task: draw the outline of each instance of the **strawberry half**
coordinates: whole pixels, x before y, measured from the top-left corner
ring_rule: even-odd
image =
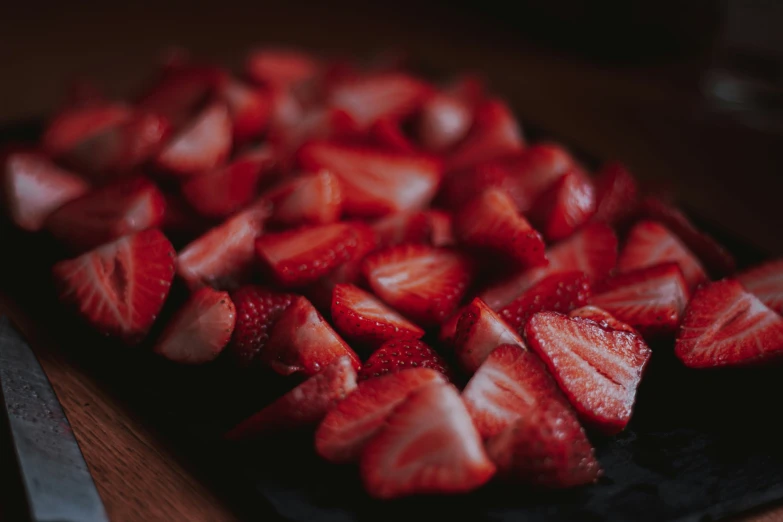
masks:
[[[603,165],[597,174],[595,179],[596,201],[596,211],[593,216],[593,220],[607,223],[611,225],[618,225],[633,215],[638,204],[638,188],[636,180],[620,162],[611,162]]]
[[[360,382],[357,388],[326,415],[315,434],[315,444],[318,454],[331,462],[342,463],[358,461],[365,446],[383,425],[389,414],[413,392],[429,384],[446,382],[440,372],[427,368],[411,368],[407,370]]]
[[[533,316],[528,322],[525,330],[528,346],[540,356],[582,419],[586,422],[607,434],[614,434],[624,429],[630,418],[637,390],[642,374],[650,356],[650,350],[638,336],[624,332],[606,330],[591,320],[574,319],[555,312],[543,312]]]
[[[165,209],[165,198],[155,184],[143,177],[124,179],[96,189],[67,203],[48,216],[45,226],[54,237],[76,251],[84,251],[112,240],[142,230],[159,226],[163,220]]]
[[[738,275],[737,279],[745,289],[752,293],[757,297],[768,307],[774,310],[779,314],[783,315],[783,260],[774,260],[757,266]]]
[[[783,354],[783,318],[765,306],[757,297],[743,289],[742,285],[735,280],[728,279],[712,283],[700,288],[696,291],[685,312],[675,346],[675,354],[689,368],[703,368],[753,365],[779,360]]]
[[[292,49],[261,49],[249,53],[245,63],[245,72],[251,80],[262,86],[277,89],[285,89],[316,76],[320,67],[316,60],[302,52]]]
[[[482,446],[480,437],[456,389],[450,384],[432,383],[414,392],[391,413],[378,433],[364,448],[360,461],[361,476],[367,492],[375,498],[387,499],[416,494],[451,494],[471,491],[486,483],[495,474],[495,467],[487,457]]]
[[[77,309],[80,314],[93,328],[102,333],[123,339],[127,344],[136,344],[144,338],[152,325],[166,298],[174,275],[174,249],[164,235],[158,229],[149,229],[117,240],[87,252],[76,258],[59,262],[52,269],[61,300]]]
[[[235,80],[231,80],[223,86],[221,94],[229,110],[233,126],[233,142],[238,143],[244,143],[259,136],[266,128],[269,122],[272,102],[269,93],[251,87]]]
[[[677,263],[670,262],[640,269],[615,276],[607,280],[602,287],[602,291],[591,298],[590,302],[609,313],[621,321],[630,325],[647,338],[652,338],[672,336],[676,331],[690,296],[687,284]]]
[[[454,224],[455,235],[462,244],[478,250],[486,250],[489,258],[494,253],[509,259],[521,266],[547,265],[544,241],[540,234],[532,228],[525,218],[519,214],[512,200],[501,189],[489,188],[456,213]]]
[[[479,298],[475,298],[462,314],[458,321],[454,337],[454,349],[460,364],[467,373],[473,374],[493,351],[502,344],[510,344],[525,347],[522,339],[502,318],[497,315]]]
[[[89,184],[75,174],[59,168],[44,156],[30,152],[15,152],[7,155],[4,159],[1,195],[8,213],[15,224],[22,229],[32,232],[40,230],[48,216],[64,204],[85,194],[90,189]]]
[[[273,207],[272,222],[284,226],[319,225],[332,223],[339,220],[342,210],[342,189],[338,178],[326,169],[313,173],[307,173],[288,180],[264,194],[265,198],[271,202]]]
[[[261,361],[269,365],[273,370],[282,375],[289,375],[302,372],[306,375],[313,375],[338,358],[347,356],[357,370],[361,365],[359,358],[329,325],[305,297],[295,297],[287,308],[283,311],[271,330],[265,347],[259,355]]]
[[[415,211],[411,212],[401,212],[388,215],[374,222],[372,226],[376,234],[380,248],[385,248],[402,244],[413,243],[429,243],[432,233],[430,216],[425,211]]]
[[[351,284],[339,284],[334,287],[331,308],[331,316],[334,326],[340,334],[349,339],[358,343],[376,346],[393,339],[419,339],[425,334],[424,330],[412,323],[368,293]]]
[[[421,245],[402,245],[376,252],[368,256],[363,263],[363,272],[374,293],[391,306],[417,323],[426,326],[440,323],[454,311],[465,294],[471,279],[472,269],[470,260],[461,253],[451,250]]]
[[[630,333],[638,335],[638,331],[626,323],[619,320],[608,312],[596,306],[591,305],[588,305],[572,310],[568,315],[573,318],[589,319],[593,321],[604,329],[611,330],[616,330]]]
[[[246,367],[252,364],[263,350],[269,338],[269,332],[279,318],[296,296],[292,294],[274,292],[253,284],[239,288],[230,294],[236,309],[236,322],[231,342],[228,348],[240,366]]]
[[[319,372],[260,411],[238,424],[225,435],[226,439],[234,441],[248,440],[283,432],[313,428],[341,401],[350,395],[356,388],[356,372],[350,357],[340,357],[329,364]]]
[[[228,343],[234,329],[236,317],[235,307],[227,293],[205,287],[194,293],[188,301],[171,320],[154,347],[155,353],[175,362],[183,364],[202,364],[214,360]]]
[[[562,176],[548,189],[539,197],[531,210],[531,220],[536,223],[548,241],[557,241],[568,237],[578,228],[590,219],[595,210],[596,197],[592,182],[581,170],[573,169]]]
[[[471,102],[455,93],[447,92],[439,92],[426,100],[423,104],[418,115],[417,124],[417,133],[419,141],[424,149],[438,153],[446,151],[458,144],[468,133],[473,121],[473,108]]]
[[[372,354],[359,370],[358,377],[359,381],[380,377],[412,368],[429,368],[437,371],[444,375],[447,379],[452,380],[453,375],[445,361],[439,354],[421,340],[404,338],[395,338],[384,343]]]

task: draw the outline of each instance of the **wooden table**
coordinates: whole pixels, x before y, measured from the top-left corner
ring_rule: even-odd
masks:
[[[511,101],[523,121],[546,128],[597,157],[623,159],[641,179],[669,184],[694,211],[775,256],[783,253],[778,204],[783,182],[782,138],[743,128],[701,109],[697,87],[698,58],[657,66],[615,68],[598,66],[524,46],[513,33],[479,18],[425,8],[362,6],[343,11],[331,5],[296,3],[242,7],[240,2],[223,1],[207,8],[179,2],[124,5],[103,2],[73,3],[55,2],[44,11],[37,5],[19,4],[0,17],[2,80],[0,84],[0,123],[44,115],[55,103],[63,85],[73,72],[90,73],[112,93],[125,94],[138,84],[164,45],[180,44],[197,55],[237,66],[244,50],[258,43],[292,43],[327,52],[358,53],[403,46],[421,62],[438,64],[444,69],[467,69],[483,72],[494,90]],[[33,334],[35,349],[67,413],[112,520],[233,520],[248,514],[237,494],[222,490],[216,477],[204,476],[195,463],[184,459],[132,408],[109,391],[110,386],[81,368],[59,345],[55,334],[37,331],[30,319],[20,318],[24,328]],[[745,520],[783,520],[783,511],[765,510]]]

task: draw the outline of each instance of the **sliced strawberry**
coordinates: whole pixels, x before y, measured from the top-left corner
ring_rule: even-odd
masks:
[[[83,195],[90,190],[89,184],[77,175],[59,168],[43,155],[31,152],[15,152],[7,155],[4,159],[2,178],[2,188],[0,192],[4,199],[4,205],[13,222],[22,229],[33,232],[40,230],[48,216],[64,204]]]
[[[519,266],[547,265],[544,242],[540,234],[532,228],[525,218],[519,214],[512,200],[501,189],[491,188],[483,192],[456,213],[454,224],[455,235],[461,243],[475,249],[486,250],[489,257],[493,254],[499,254],[511,260]]]
[[[590,297],[591,291],[589,280],[584,273],[577,271],[569,271],[565,272],[557,272],[542,279],[513,301],[500,310],[499,315],[514,329],[522,334],[528,319],[536,313],[544,311],[554,311],[566,314],[574,309],[585,305]]]
[[[263,196],[272,203],[273,207],[272,221],[283,226],[315,225],[328,224],[339,220],[342,210],[342,190],[338,177],[326,170],[321,170],[314,173],[307,173],[288,180],[266,192]]]
[[[453,348],[454,342],[459,321],[462,315],[471,304],[467,304],[457,309],[457,310],[441,323],[438,339],[446,348]]]
[[[675,346],[675,354],[687,367],[700,368],[753,365],[779,360],[783,354],[783,318],[767,307],[756,296],[745,290],[739,282],[728,279],[708,284],[696,291],[685,312]]]
[[[190,176],[211,171],[222,165],[229,155],[232,145],[232,125],[228,109],[224,103],[216,102],[209,105],[185,125],[160,152],[156,159],[156,163],[159,168],[165,171],[178,176]]]
[[[480,438],[456,389],[451,384],[432,383],[414,392],[389,415],[380,431],[366,444],[360,459],[361,474],[365,488],[372,497],[387,499],[415,494],[451,494],[471,491],[486,483],[494,474],[495,468],[484,452]]]
[[[199,108],[214,94],[220,91],[227,81],[227,74],[219,68],[214,67],[179,64],[180,65],[165,68],[160,76],[139,98],[136,106],[141,110],[161,115],[178,128],[195,114]]]
[[[245,63],[245,71],[249,78],[260,85],[277,89],[284,89],[313,77],[318,73],[319,65],[314,58],[294,49],[263,49],[254,51],[249,54]]]
[[[269,338],[270,330],[295,297],[293,294],[274,292],[255,285],[249,285],[240,288],[231,293],[231,297],[236,308],[236,323],[230,345],[228,349],[240,365],[246,367],[252,364],[263,350]]]
[[[344,210],[349,215],[359,217],[376,217],[395,212],[419,209],[427,205],[434,196],[441,178],[441,166],[439,161],[425,156],[414,156],[324,142],[310,142],[299,151],[299,160],[305,169],[314,170],[324,168],[333,172],[340,179],[343,189]]]
[[[517,344],[501,344],[491,352],[469,381],[462,393],[463,400],[480,435],[486,439],[498,434],[517,419],[527,419],[536,410],[551,402],[556,401],[566,408],[568,403],[541,361],[536,355]]]
[[[346,112],[337,109],[321,108],[307,109],[299,105],[299,101],[285,101],[285,105],[277,107],[280,112],[277,118],[273,119],[268,138],[270,142],[274,144],[283,163],[288,166],[294,159],[301,146],[310,140],[340,139],[354,136],[356,132],[356,124]],[[306,168],[305,170],[317,171],[319,168]]]
[[[577,318],[588,319],[593,321],[603,328],[609,330],[616,330],[630,333],[638,335],[638,331],[631,326],[619,320],[608,312],[596,306],[591,305],[588,305],[572,310],[568,315],[573,318]]]
[[[61,300],[77,309],[81,316],[94,328],[101,333],[121,338],[128,344],[136,344],[144,338],[152,325],[166,298],[174,275],[174,249],[164,235],[158,229],[148,229],[103,245],[76,258],[59,262],[52,269]]]
[[[448,379],[453,381],[453,374],[444,359],[430,347],[421,340],[406,338],[395,338],[384,343],[371,355],[361,368],[358,374],[359,381],[380,377],[412,368],[428,368],[438,371]]]
[[[126,105],[118,104],[102,104],[97,106],[79,107],[67,110],[57,115],[49,124],[42,137],[42,145],[45,152],[55,158],[61,158],[78,149],[85,143],[109,130],[129,121],[133,115],[132,109]]]
[[[431,242],[433,246],[440,247],[451,246],[455,244],[453,228],[453,218],[451,214],[445,211],[437,210],[426,211],[429,221],[429,225],[431,232]]]
[[[378,238],[379,247],[384,248],[409,243],[429,243],[432,235],[430,218],[427,212],[423,211],[414,211],[410,212],[400,212],[388,215],[374,222],[372,226]]]
[[[344,463],[358,461],[364,447],[383,426],[388,415],[413,392],[429,384],[446,382],[440,372],[427,368],[411,368],[407,370],[360,382],[354,392],[349,395],[326,415],[315,434],[315,443],[318,454],[333,463]]]
[[[738,275],[737,279],[747,291],[751,292],[767,306],[783,316],[783,260],[774,260],[757,266]]]
[[[436,248],[423,245],[402,245],[373,253],[364,260],[363,271],[374,293],[387,303],[419,324],[426,325],[439,324],[455,310],[464,295],[471,280],[472,268],[469,259],[462,254],[452,250]]]
[[[596,211],[593,220],[607,223],[611,225],[616,225],[633,215],[638,204],[638,188],[636,180],[620,162],[611,162],[603,165],[599,171],[595,180],[596,198]]]
[[[673,335],[677,329],[690,296],[687,284],[677,263],[670,262],[644,268],[617,275],[607,280],[602,287],[602,291],[591,298],[590,302],[608,312],[621,321],[629,324],[647,338]]]
[[[214,226],[214,221],[205,217],[194,210],[189,203],[185,200],[180,191],[167,190],[163,192],[165,203],[165,211],[161,227],[163,231],[177,238],[177,242],[191,240],[207,231],[210,227]]]
[[[370,141],[382,148],[391,151],[400,153],[413,154],[417,152],[417,147],[407,135],[403,129],[404,122],[397,118],[390,118],[386,117],[378,120],[374,123],[369,130]]]
[[[525,346],[521,337],[500,317],[496,314],[479,298],[475,298],[462,314],[458,321],[454,339],[454,350],[463,369],[470,374],[474,373],[492,352],[499,346],[503,344],[513,344],[521,347]]]
[[[356,369],[360,368],[361,362],[357,355],[329,325],[305,297],[296,297],[282,313],[272,328],[265,347],[259,354],[260,361],[270,366],[273,370],[282,375],[300,374],[313,375],[339,357],[348,356]]]
[[[228,107],[233,125],[233,139],[235,143],[244,143],[259,136],[266,128],[269,122],[272,102],[271,97],[267,92],[252,88],[238,81],[234,80],[226,83],[223,87],[221,94]]]
[[[265,201],[259,201],[221,224],[211,229],[184,247],[177,255],[177,273],[188,285],[192,290],[205,286],[229,290],[234,289],[245,282],[254,271],[256,263],[254,240],[263,233],[265,223],[270,213],[268,205]]]
[[[677,262],[690,289],[707,280],[707,276],[700,262],[675,235],[660,223],[652,221],[641,221],[634,226],[630,232],[625,245],[618,259],[618,268],[622,273],[666,262]]]
[[[47,217],[45,226],[56,238],[75,250],[81,251],[89,249],[125,235],[131,234],[138,231],[159,226],[162,222],[165,210],[165,198],[155,184],[143,177],[120,180],[92,191],[67,203]]]
[[[316,426],[330,410],[347,397],[356,389],[356,372],[350,357],[339,357],[329,364],[322,370],[260,411],[240,423],[229,431],[225,437],[230,440],[237,441],[252,439],[288,431],[311,429]]]
[[[188,301],[171,320],[154,347],[155,353],[175,362],[183,364],[202,364],[214,360],[228,343],[235,327],[236,313],[235,307],[227,292],[219,291],[206,287],[195,292]]]
[[[550,488],[566,488],[595,483],[602,472],[591,445],[582,427],[573,413],[568,409],[557,405],[549,404],[530,413],[527,418],[517,420],[502,432],[488,442],[487,451],[490,457],[497,466],[498,474],[509,480],[526,484]]]
[[[606,330],[591,320],[574,319],[555,312],[543,312],[533,316],[528,322],[525,331],[528,344],[542,359],[582,419],[607,434],[614,434],[624,429],[630,418],[639,382],[650,355],[650,350],[638,336],[625,332]]]
[[[351,284],[339,284],[334,287],[331,308],[331,316],[334,326],[339,333],[350,340],[369,345],[376,346],[393,339],[419,339],[425,334],[424,330],[412,323],[368,293]]]
[[[364,248],[362,244],[368,235],[363,231],[368,225],[357,223],[336,223],[326,225],[307,227],[279,233],[270,233],[257,238],[256,249],[258,256],[268,269],[281,284],[288,286],[303,286],[314,282],[333,271],[343,263],[352,259],[357,251]]]
[[[473,122],[473,108],[470,101],[454,93],[448,92],[441,92],[432,96],[425,101],[418,116],[417,134],[424,149],[434,152],[443,152],[455,146],[467,135]]]
[[[591,217],[595,210],[595,192],[591,181],[581,170],[573,169],[562,176],[538,198],[531,211],[531,220],[535,223],[549,241],[557,241],[568,237]]]

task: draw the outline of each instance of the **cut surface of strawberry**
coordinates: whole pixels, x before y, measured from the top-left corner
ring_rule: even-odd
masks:
[[[318,61],[297,49],[280,49],[260,49],[249,53],[245,65],[245,71],[250,79],[262,86],[278,89],[284,89],[314,77],[318,72],[319,68]]]
[[[568,315],[573,318],[577,318],[588,319],[593,321],[604,329],[621,331],[639,335],[638,331],[628,324],[621,321],[608,312],[594,305],[588,305],[572,310]]]
[[[268,191],[263,196],[273,204],[272,222],[284,226],[316,225],[333,223],[339,219],[342,212],[342,189],[339,179],[326,169],[313,173],[306,173],[286,181]]]
[[[446,151],[458,144],[468,133],[473,121],[473,108],[471,102],[453,92],[440,92],[426,99],[421,108],[417,123],[417,133],[419,141],[424,149],[437,153]]]
[[[726,279],[703,286],[696,291],[685,312],[675,346],[675,354],[687,366],[693,368],[703,368],[752,365],[779,360],[783,354],[783,318],[767,307],[755,296],[744,289],[740,283],[732,279]]]
[[[454,337],[454,350],[463,369],[470,374],[476,371],[489,355],[499,346],[503,344],[511,344],[525,347],[524,342],[511,326],[495,313],[479,298],[475,298],[470,305],[466,307],[458,321]]]
[[[260,135],[268,125],[271,112],[271,96],[266,92],[253,88],[238,81],[233,80],[228,82],[223,86],[221,94],[229,110],[233,126],[233,142],[238,143],[244,143]]]
[[[380,248],[384,248],[409,243],[429,243],[432,236],[432,232],[430,216],[424,211],[414,211],[412,212],[400,212],[386,216],[376,221],[372,225],[373,229],[377,235]]]
[[[133,112],[129,106],[122,104],[100,104],[66,110],[59,114],[50,122],[41,139],[43,149],[50,156],[56,158],[62,158],[67,156],[95,137],[121,125],[132,118]]]
[[[155,82],[143,92],[137,101],[137,107],[141,110],[161,115],[178,127],[195,114],[201,105],[212,95],[218,92],[227,81],[227,75],[220,69],[215,67],[180,64],[175,67],[167,67]]]
[[[596,199],[596,211],[593,216],[593,220],[607,223],[611,225],[617,225],[633,215],[638,204],[638,189],[637,182],[624,165],[618,162],[610,162],[603,165],[597,174],[595,179]]]
[[[538,227],[549,241],[559,241],[569,236],[578,228],[590,219],[595,210],[596,197],[592,182],[581,170],[572,169],[559,178],[554,184],[539,197],[531,210],[531,219]]]
[[[380,377],[412,368],[429,368],[437,371],[444,375],[447,379],[452,380],[453,375],[444,359],[430,347],[421,340],[406,338],[395,338],[384,343],[368,358],[359,371],[358,377],[359,381]]]
[[[269,338],[270,330],[295,297],[293,294],[275,292],[256,285],[246,285],[232,292],[231,297],[236,308],[236,322],[231,342],[228,348],[240,366],[246,367],[252,364],[263,350]]]
[[[431,234],[431,245],[438,247],[445,247],[454,245],[456,241],[454,236],[453,227],[453,217],[451,213],[445,211],[432,209],[427,212]]]
[[[752,293],[762,301],[765,305],[783,316],[783,260],[774,260],[752,268],[736,276],[738,280],[746,290]]]
[[[166,298],[174,275],[174,250],[167,238],[158,229],[148,229],[103,245],[76,258],[58,262],[52,269],[61,300],[76,309],[83,318],[98,332],[120,338],[129,344],[136,344],[144,338],[152,325]]]
[[[175,362],[183,364],[202,364],[214,360],[228,343],[234,329],[236,317],[235,307],[227,292],[216,291],[208,286],[195,292],[184,306],[176,314],[166,328],[154,347],[155,353]]]
[[[487,457],[478,434],[456,388],[448,384],[434,383],[415,391],[391,413],[380,430],[364,448],[360,461],[361,476],[366,489],[372,497],[387,499],[417,494],[451,494],[472,491],[485,483],[495,474],[495,467]]]

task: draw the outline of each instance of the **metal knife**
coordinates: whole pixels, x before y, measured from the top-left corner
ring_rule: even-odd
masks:
[[[67,419],[45,374],[31,349],[7,317],[0,316],[0,387],[11,433],[11,437],[25,492],[31,518],[35,522],[107,522],[108,518],[84,459]]]

